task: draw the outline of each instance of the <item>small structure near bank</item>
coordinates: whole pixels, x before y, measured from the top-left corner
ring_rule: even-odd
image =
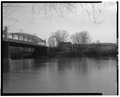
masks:
[[[64,52],[68,52],[72,51],[73,47],[72,43],[70,42],[60,42],[58,46],[59,50]]]

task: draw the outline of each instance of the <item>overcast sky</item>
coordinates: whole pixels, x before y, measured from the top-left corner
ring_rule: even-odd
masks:
[[[117,5],[114,3],[110,4],[99,4],[99,7],[101,11],[101,16],[98,16],[99,19],[97,19],[98,21],[103,20],[100,24],[96,24],[88,19],[88,17],[81,7],[77,6],[77,8],[74,13],[66,13],[63,18],[54,13],[53,11],[52,15],[47,16],[40,10],[36,7],[35,8],[34,18],[33,17],[33,15],[31,13],[31,4],[26,3],[26,4],[20,3],[22,4],[18,4],[24,6],[16,9],[9,17],[13,19],[7,19],[4,20],[4,27],[6,24],[9,28],[8,32],[19,32],[19,29],[23,29],[23,32],[30,34],[35,34],[39,37],[43,39],[47,39],[50,37],[51,33],[56,31],[59,30],[67,30],[69,34],[70,35],[75,34],[73,33],[84,31],[88,31],[91,37],[92,41],[92,42],[96,42],[98,39],[101,43],[102,42],[116,43],[116,13]],[[11,20],[16,18],[17,22],[14,24],[15,20]],[[9,10],[13,10],[13,7],[12,9]],[[33,23],[33,19],[35,20],[34,21]],[[96,15],[97,17],[97,14]]]

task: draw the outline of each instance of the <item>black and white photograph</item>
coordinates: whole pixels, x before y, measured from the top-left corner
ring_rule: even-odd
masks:
[[[118,1],[54,1],[1,1],[1,95],[118,95],[118,32]]]

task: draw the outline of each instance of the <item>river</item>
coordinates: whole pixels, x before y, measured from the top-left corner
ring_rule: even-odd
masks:
[[[3,75],[3,93],[101,93],[107,95],[116,95],[117,93],[117,72],[116,68],[117,66],[117,62],[115,58],[110,57],[94,58],[89,58],[85,57],[83,58],[49,58],[25,59],[13,60],[9,60],[9,69],[4,72]],[[8,63],[4,62],[3,65],[7,64]]]

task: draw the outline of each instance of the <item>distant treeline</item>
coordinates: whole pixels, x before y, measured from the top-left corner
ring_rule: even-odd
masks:
[[[118,53],[117,44],[109,43],[97,43],[99,44],[95,43],[96,44],[92,43],[94,44],[73,44],[73,48],[74,46],[73,50],[66,52],[68,51],[62,51],[57,47],[55,47],[49,48],[48,52],[48,56],[53,57],[57,57],[55,56],[60,57],[79,57],[86,56],[90,57],[94,56],[92,57],[107,56],[114,56],[116,57]]]

